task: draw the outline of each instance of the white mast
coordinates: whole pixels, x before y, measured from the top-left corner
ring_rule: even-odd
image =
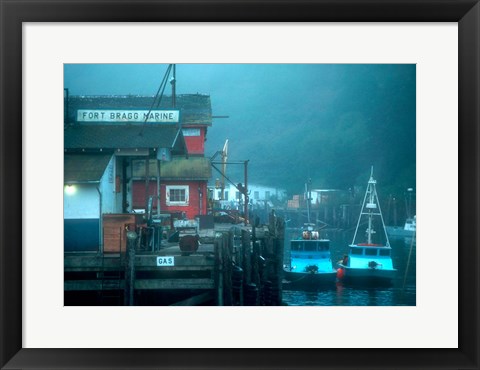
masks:
[[[367,243],[372,245],[372,236],[375,232],[372,227],[373,216],[380,216],[384,233],[386,238],[386,246],[389,246],[389,241],[384,222],[376,189],[376,181],[373,177],[373,165],[371,171],[370,179],[369,179],[362,206],[360,216],[358,220],[357,225],[353,239],[352,244],[355,244],[355,241],[360,223],[362,216],[365,215],[368,217],[368,226],[366,231],[367,237]]]

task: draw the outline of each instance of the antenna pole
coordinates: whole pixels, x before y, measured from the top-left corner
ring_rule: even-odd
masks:
[[[172,89],[172,107],[175,108],[176,106],[176,66],[177,65],[173,64],[172,81],[171,79]]]
[[[249,221],[249,204],[248,185],[248,160],[244,160],[244,180],[245,184],[244,189],[245,193],[244,194],[245,202],[244,207],[244,211],[245,215],[244,216],[245,222],[245,226],[248,225]]]
[[[305,185],[306,189],[307,205],[307,221],[310,225],[311,219],[310,213],[311,189],[311,180],[310,177]]]

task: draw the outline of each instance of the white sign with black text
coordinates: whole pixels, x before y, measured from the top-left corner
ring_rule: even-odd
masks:
[[[144,110],[87,110],[79,109],[77,112],[77,122],[96,122],[119,123],[119,122],[126,123],[140,122],[153,123],[179,123],[179,110],[150,110],[152,111]]]
[[[174,256],[157,256],[157,266],[173,266],[175,265]]]

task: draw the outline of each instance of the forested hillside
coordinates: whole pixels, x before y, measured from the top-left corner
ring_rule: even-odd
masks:
[[[216,119],[208,135],[207,150],[211,153],[222,148],[225,140],[229,139],[229,159],[249,159],[249,182],[285,187],[291,193],[300,193],[307,178],[311,178],[314,187],[337,188],[347,189],[355,185],[363,186],[368,179],[370,168],[373,164],[382,193],[403,194],[406,188],[415,187],[416,155],[416,102],[415,65],[381,65],[351,65],[347,66],[331,66],[331,73],[316,77],[312,68],[311,81],[306,81],[302,95],[291,94],[289,86],[269,86],[257,87],[257,94],[245,89],[245,98],[229,102],[227,98],[212,96],[213,111],[228,114],[229,119]],[[228,172],[235,180],[243,181],[243,168],[230,165]],[[275,78],[282,81],[282,75]]]

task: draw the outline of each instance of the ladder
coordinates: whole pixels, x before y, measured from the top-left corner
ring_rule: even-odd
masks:
[[[125,253],[122,249],[122,228],[119,229],[119,248],[118,252],[102,252],[102,263],[100,275],[101,285],[100,295],[101,295],[100,305],[105,306],[114,306],[123,305],[124,293],[121,284],[124,273],[122,267],[122,253]]]

